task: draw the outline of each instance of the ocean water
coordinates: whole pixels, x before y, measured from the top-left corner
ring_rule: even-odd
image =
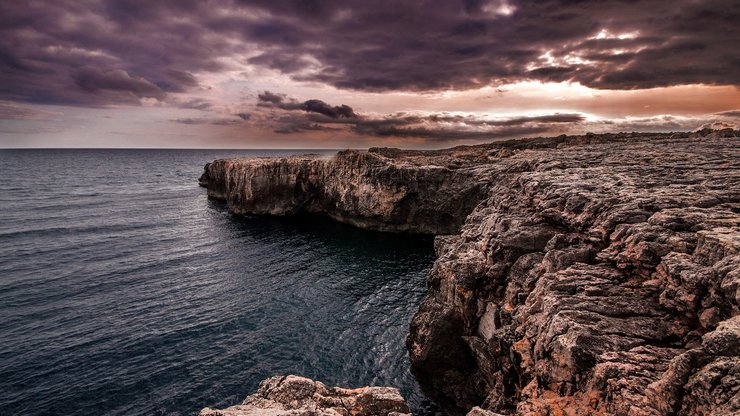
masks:
[[[409,365],[404,343],[410,319],[425,292],[425,277],[434,259],[431,239],[362,231],[321,218],[288,219],[240,217],[229,214],[223,204],[209,199],[196,182],[204,163],[220,157],[293,153],[284,151],[125,150],[0,150],[0,415],[195,415],[203,406],[220,407],[238,403],[258,386],[259,381],[272,375],[299,374],[340,386],[391,385],[400,387],[416,414],[434,414],[434,407],[424,399],[408,369]]]

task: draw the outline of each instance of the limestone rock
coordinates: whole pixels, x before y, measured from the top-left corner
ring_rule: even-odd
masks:
[[[740,260],[740,152],[737,140],[707,134],[704,139],[663,137],[561,146],[551,153],[528,148],[494,163],[499,172],[481,203],[471,212],[456,239],[446,238],[429,279],[430,292],[412,322],[408,343],[414,372],[427,393],[453,414],[465,414],[473,405],[506,414],[710,415],[738,413],[738,349],[734,343],[740,329],[735,328]],[[443,384],[444,379],[464,382]]]
[[[293,375],[284,377],[278,376],[264,380],[255,393],[247,397],[243,403],[223,409],[206,408],[200,411],[200,416],[363,416],[408,416],[409,410],[403,398],[396,388],[384,387],[366,387],[355,389],[345,389],[337,387],[327,387],[323,383]]]
[[[472,179],[466,170],[455,169],[434,165],[421,165],[406,161],[398,161],[373,153],[365,153],[347,150],[329,158],[310,156],[282,158],[254,158],[217,160],[206,165],[199,184],[208,188],[208,196],[225,200],[230,210],[236,213],[272,215],[325,214],[338,221],[349,223],[359,227],[386,231],[446,234],[457,232],[465,218],[479,200],[483,185]]]
[[[233,212],[282,215],[302,213],[322,214],[369,229],[437,234],[435,249],[438,257],[428,278],[428,294],[411,322],[407,343],[414,373],[425,393],[452,415],[497,413],[528,415],[710,415],[740,414],[738,319],[740,290],[740,132],[704,130],[694,133],[652,134],[627,133],[527,139],[434,151],[412,151],[378,148],[363,152],[344,151],[332,158],[309,157],[221,160],[207,165],[201,181],[212,197],[225,199]]]

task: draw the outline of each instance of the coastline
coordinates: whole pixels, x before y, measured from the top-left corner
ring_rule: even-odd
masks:
[[[451,414],[490,412],[525,414],[730,414],[740,406],[737,400],[740,330],[738,299],[740,260],[740,155],[737,131],[727,130],[689,133],[611,134],[529,139],[430,151],[371,148],[366,152],[344,151],[331,158],[311,157],[224,159],[207,164],[199,181],[211,197],[225,200],[233,213],[268,215],[322,214],[358,227],[391,232],[435,234],[437,259],[428,279],[429,293],[412,321],[407,343],[414,373],[426,394]]]

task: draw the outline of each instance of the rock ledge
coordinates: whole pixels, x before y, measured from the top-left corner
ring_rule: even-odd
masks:
[[[243,403],[220,410],[208,408],[202,409],[199,416],[408,416],[409,410],[398,389],[389,387],[366,387],[355,389],[347,389],[336,387],[328,387],[322,383],[298,376],[291,375],[272,377],[261,382],[257,392],[247,397]]]

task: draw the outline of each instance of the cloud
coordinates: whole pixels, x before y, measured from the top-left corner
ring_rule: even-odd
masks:
[[[338,118],[357,118],[357,117],[352,108],[346,105],[332,106],[320,100],[312,99],[303,103],[304,110],[308,112],[313,112],[325,115],[331,118],[337,119]]]
[[[716,114],[719,116],[721,116],[733,118],[740,118],[740,110],[731,110],[733,111],[729,111],[718,113]]]
[[[213,118],[209,117],[197,118],[182,118],[172,119],[171,121],[175,123],[189,125],[210,125],[223,126],[238,125],[243,124],[243,121],[248,119],[246,119],[239,115],[239,119],[227,118]]]
[[[707,123],[703,124],[699,129],[703,129],[708,128],[718,130],[730,128],[735,130],[740,129],[740,124],[736,123],[729,122],[723,121],[713,121],[715,122]]]
[[[598,133],[609,132],[659,132],[682,131],[694,131],[707,127],[715,129],[719,129],[728,127],[737,128],[738,122],[730,117],[713,115],[695,116],[680,116],[665,114],[647,117],[629,117],[617,118],[609,120],[599,120],[588,122],[583,125],[587,130]]]
[[[54,134],[59,133],[63,131],[63,129],[57,127],[41,126],[36,125],[34,126],[10,127],[0,126],[0,134],[11,135],[24,135],[47,134]]]
[[[184,92],[199,85],[198,81],[193,74],[183,71],[172,69],[166,69],[162,71],[162,76],[157,84],[162,90],[172,92]]]
[[[51,120],[63,113],[52,111],[44,110],[32,107],[24,106],[9,102],[0,102],[0,120],[31,120],[42,121]]]
[[[0,100],[95,107],[113,104],[140,104],[140,97],[162,99],[171,94],[186,92],[199,87],[196,72],[217,72],[224,67],[218,58],[232,55],[228,38],[211,39],[200,9],[208,10],[208,6],[191,0],[154,2],[133,1],[62,0],[50,3],[14,2],[0,4]]]
[[[141,97],[162,99],[199,88],[199,75],[232,70],[230,62],[278,71],[296,80],[323,83],[342,89],[369,91],[430,91],[471,88],[526,80],[578,82],[589,87],[608,89],[631,89],[688,84],[740,85],[740,50],[736,45],[739,34],[740,2],[729,0],[707,2],[676,0],[667,9],[664,0],[628,1],[502,0],[352,1],[324,0],[288,2],[269,0],[159,1],[127,0],[63,0],[51,2],[4,2],[0,7],[0,100],[90,106],[137,103]],[[352,117],[348,112],[318,103],[306,104],[308,111],[339,118]]]
[[[323,101],[316,99],[311,99],[304,102],[300,103],[293,99],[287,99],[285,95],[281,94],[276,94],[269,91],[265,91],[262,93],[258,94],[259,106],[266,107],[273,107],[285,110],[301,110],[310,113],[318,113],[334,119],[345,118],[357,118],[357,116],[352,108],[346,105],[332,106]]]
[[[264,91],[258,95],[258,100],[262,103],[269,103],[277,106],[282,105],[286,98],[285,94],[277,94],[269,91]]]
[[[603,119],[578,113],[560,113],[507,117],[472,114],[428,112],[403,112],[388,114],[363,114],[350,109],[354,117],[335,117],[317,112],[306,112],[303,103],[284,94],[265,91],[258,95],[257,112],[251,121],[278,134],[290,134],[310,132],[326,132],[357,137],[416,139],[434,143],[479,142],[505,138],[517,138],[536,135],[581,134],[588,132],[602,133],[609,132],[649,132],[694,131],[704,127],[721,128],[738,126],[738,111],[729,111],[716,114],[685,116],[667,114],[639,117],[619,117],[611,119]]]
[[[736,69],[740,56],[731,39],[739,34],[736,22],[740,14],[740,5],[733,1],[698,2],[687,0],[673,2],[669,11],[661,1],[628,2],[609,0],[593,3],[551,0],[510,1],[461,1],[429,1],[422,6],[412,1],[402,4],[386,2],[353,2],[348,6],[329,1],[313,3],[322,14],[289,8],[278,2],[256,2],[274,18],[261,21],[261,31],[251,33],[270,47],[250,61],[292,75],[298,79],[323,82],[341,88],[373,91],[462,89],[529,79],[544,81],[572,81],[596,88],[627,89],[698,83],[739,85],[740,75]],[[303,66],[295,57],[312,57]]]
[[[413,114],[399,113],[380,116],[360,115],[347,105],[333,106],[316,99],[300,102],[285,95],[266,91],[258,95],[258,107],[269,112],[261,115],[261,122],[276,133],[289,134],[311,131],[336,132],[343,132],[358,136],[414,138],[436,141],[455,141],[488,140],[504,137],[518,137],[556,130],[558,125],[567,124],[578,124],[586,119],[582,114],[552,114],[536,116],[491,119],[468,115],[446,114]]]
[[[161,88],[145,79],[140,77],[131,77],[125,70],[105,70],[93,67],[85,67],[73,73],[73,78],[76,84],[84,91],[90,93],[94,93],[103,90],[117,91],[126,92],[140,98],[150,98],[163,99],[165,94]]]
[[[211,109],[214,105],[208,100],[197,98],[191,98],[183,101],[177,100],[172,100],[169,102],[179,108],[190,109],[202,110],[203,111]]]

